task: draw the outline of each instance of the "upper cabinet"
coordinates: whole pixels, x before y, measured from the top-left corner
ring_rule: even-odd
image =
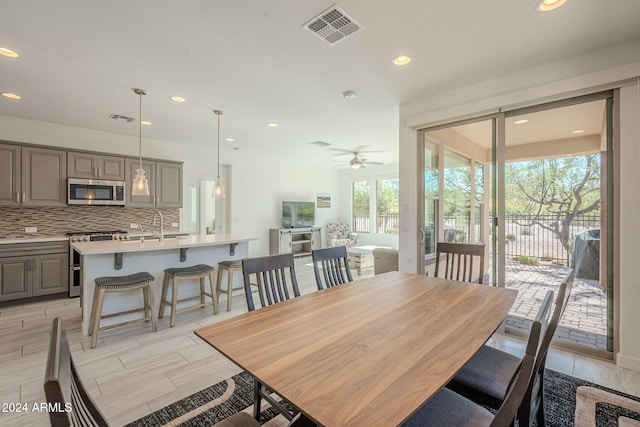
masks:
[[[142,167],[149,182],[150,196],[135,196],[131,194],[131,188],[133,179],[139,166],[139,159],[135,158],[125,158],[125,164],[127,188],[126,207],[142,207],[175,208],[182,207],[183,167],[182,163],[178,163],[144,160],[142,162]]]
[[[73,178],[83,178],[121,181],[125,180],[125,161],[124,157],[111,156],[105,155],[70,151],[67,156],[68,168],[68,177]]]
[[[67,168],[66,151],[44,148],[4,144],[0,144],[0,206],[66,206],[67,202],[66,188]]]

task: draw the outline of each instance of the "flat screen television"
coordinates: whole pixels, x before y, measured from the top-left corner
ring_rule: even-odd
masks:
[[[315,202],[306,202],[284,201],[282,203],[282,228],[288,228],[311,227],[315,225]]]

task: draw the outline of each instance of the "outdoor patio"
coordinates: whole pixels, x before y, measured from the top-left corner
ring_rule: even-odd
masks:
[[[607,298],[596,281],[579,279],[575,279],[569,303],[555,335],[556,338],[602,350],[607,350]],[[506,268],[506,287],[518,290],[518,297],[507,319],[506,326],[528,329],[547,290],[556,291],[558,286],[569,271],[568,267],[549,263],[541,263],[534,265],[521,264],[515,261],[507,261]]]

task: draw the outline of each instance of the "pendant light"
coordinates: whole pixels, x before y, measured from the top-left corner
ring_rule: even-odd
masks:
[[[150,195],[149,183],[144,170],[142,167],[142,135],[141,137],[142,129],[142,96],[147,94],[143,89],[134,88],[133,90],[139,97],[139,167],[136,171],[136,173],[132,183],[132,195],[137,196],[146,196]]]
[[[217,132],[217,175],[214,188],[213,195],[214,198],[225,198],[225,194],[223,181],[220,177],[220,117],[224,112],[220,110],[212,110],[217,116],[218,127]]]

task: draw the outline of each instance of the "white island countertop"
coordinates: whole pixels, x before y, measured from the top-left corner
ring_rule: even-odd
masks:
[[[152,239],[121,241],[109,241],[75,242],[71,243],[72,247],[82,255],[92,255],[156,251],[211,246],[234,244],[256,240],[256,237],[252,237],[229,234],[217,234],[215,235],[197,235],[173,237],[166,237],[161,241],[156,238]]]

